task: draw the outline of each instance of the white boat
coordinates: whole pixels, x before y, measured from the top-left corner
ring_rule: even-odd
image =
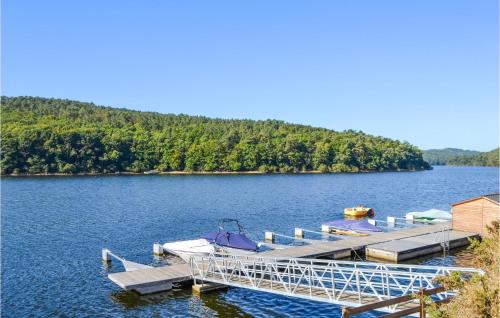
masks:
[[[205,239],[197,239],[195,240],[191,240],[171,242],[163,244],[163,249],[167,252],[174,255],[178,256],[187,262],[192,255],[208,255],[217,251],[213,245]]]
[[[452,214],[446,211],[434,209],[431,209],[426,211],[420,212],[411,212],[406,214],[407,218],[409,217],[407,216],[411,216],[415,219],[413,220],[428,222],[444,222],[451,221],[452,217]]]
[[[217,249],[220,252],[236,255],[247,255],[257,253],[259,250],[260,245],[250,239],[246,235],[246,231],[237,219],[221,219],[219,222],[219,227],[218,231],[208,233],[202,236],[202,238],[213,244]],[[223,227],[227,224],[231,224],[236,225],[238,229],[238,233],[228,231]]]
[[[187,262],[192,255],[207,255],[213,253],[224,253],[234,255],[248,255],[257,253],[262,245],[251,240],[245,235],[245,231],[238,221],[233,219],[221,219],[219,225],[219,230],[216,232],[211,232],[204,235],[199,239],[173,242],[163,244],[164,251],[178,256]],[[224,228],[224,223],[235,223],[239,229],[238,233],[226,231]]]

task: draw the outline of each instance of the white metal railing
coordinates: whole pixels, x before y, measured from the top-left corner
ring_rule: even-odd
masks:
[[[424,289],[439,287],[433,279],[438,276],[459,272],[465,276],[469,276],[474,273],[483,274],[481,270],[470,268],[377,263],[293,258],[268,258],[253,256],[232,255],[224,254],[212,254],[210,255],[193,255],[189,262],[191,274],[196,283],[211,282],[266,292],[332,303],[352,307],[370,302],[383,300],[405,295]],[[380,309],[392,312],[396,310],[398,305]],[[444,294],[437,295],[440,299],[448,295]]]

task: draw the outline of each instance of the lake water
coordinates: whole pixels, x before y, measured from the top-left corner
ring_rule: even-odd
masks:
[[[100,258],[101,248],[106,247],[127,259],[149,264],[157,262],[152,255],[152,243],[194,238],[207,231],[216,230],[218,219],[229,217],[239,219],[253,236],[262,238],[264,230],[272,230],[292,235],[294,227],[319,228],[321,222],[342,217],[343,208],[361,203],[375,209],[377,218],[383,219],[388,215],[403,217],[408,211],[420,211],[432,208],[449,210],[452,202],[479,195],[499,191],[499,174],[496,168],[454,167],[436,167],[433,171],[387,173],[303,175],[145,176],[57,177],[7,178],[1,179],[2,263],[2,317],[95,317],[100,316],[123,317],[219,316],[223,317],[246,316],[336,316],[341,313],[338,306],[277,296],[233,288],[227,291],[208,294],[200,298],[193,296],[190,290],[178,290],[146,297],[123,291],[106,279],[108,271],[122,271],[121,265],[115,262],[110,269],[103,267]],[[426,259],[428,263],[454,263],[455,257]]]

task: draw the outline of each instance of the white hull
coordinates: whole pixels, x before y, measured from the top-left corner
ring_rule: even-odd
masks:
[[[167,252],[174,255],[178,256],[187,262],[192,255],[208,255],[215,252],[214,246],[204,239],[199,239],[195,240],[191,240],[172,242],[163,244],[163,249]]]
[[[218,248],[222,250],[222,252],[233,255],[252,255],[257,253],[257,251],[252,251],[240,249],[233,248],[220,246],[217,246]]]

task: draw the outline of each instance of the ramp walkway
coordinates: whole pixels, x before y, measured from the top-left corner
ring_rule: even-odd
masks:
[[[189,266],[191,274],[196,284],[202,284],[207,282],[249,289],[264,292],[331,303],[344,306],[355,307],[366,304],[402,296],[417,292],[422,289],[431,289],[439,286],[432,280],[437,276],[449,274],[457,272],[464,276],[469,276],[474,273],[483,273],[479,270],[467,268],[408,265],[309,259],[286,258],[282,259],[250,256],[241,256],[222,254],[214,254],[207,256],[194,256],[190,259]],[[414,300],[410,301],[379,309],[388,312],[392,312],[415,306]],[[445,298],[448,294],[437,294],[438,299]]]

